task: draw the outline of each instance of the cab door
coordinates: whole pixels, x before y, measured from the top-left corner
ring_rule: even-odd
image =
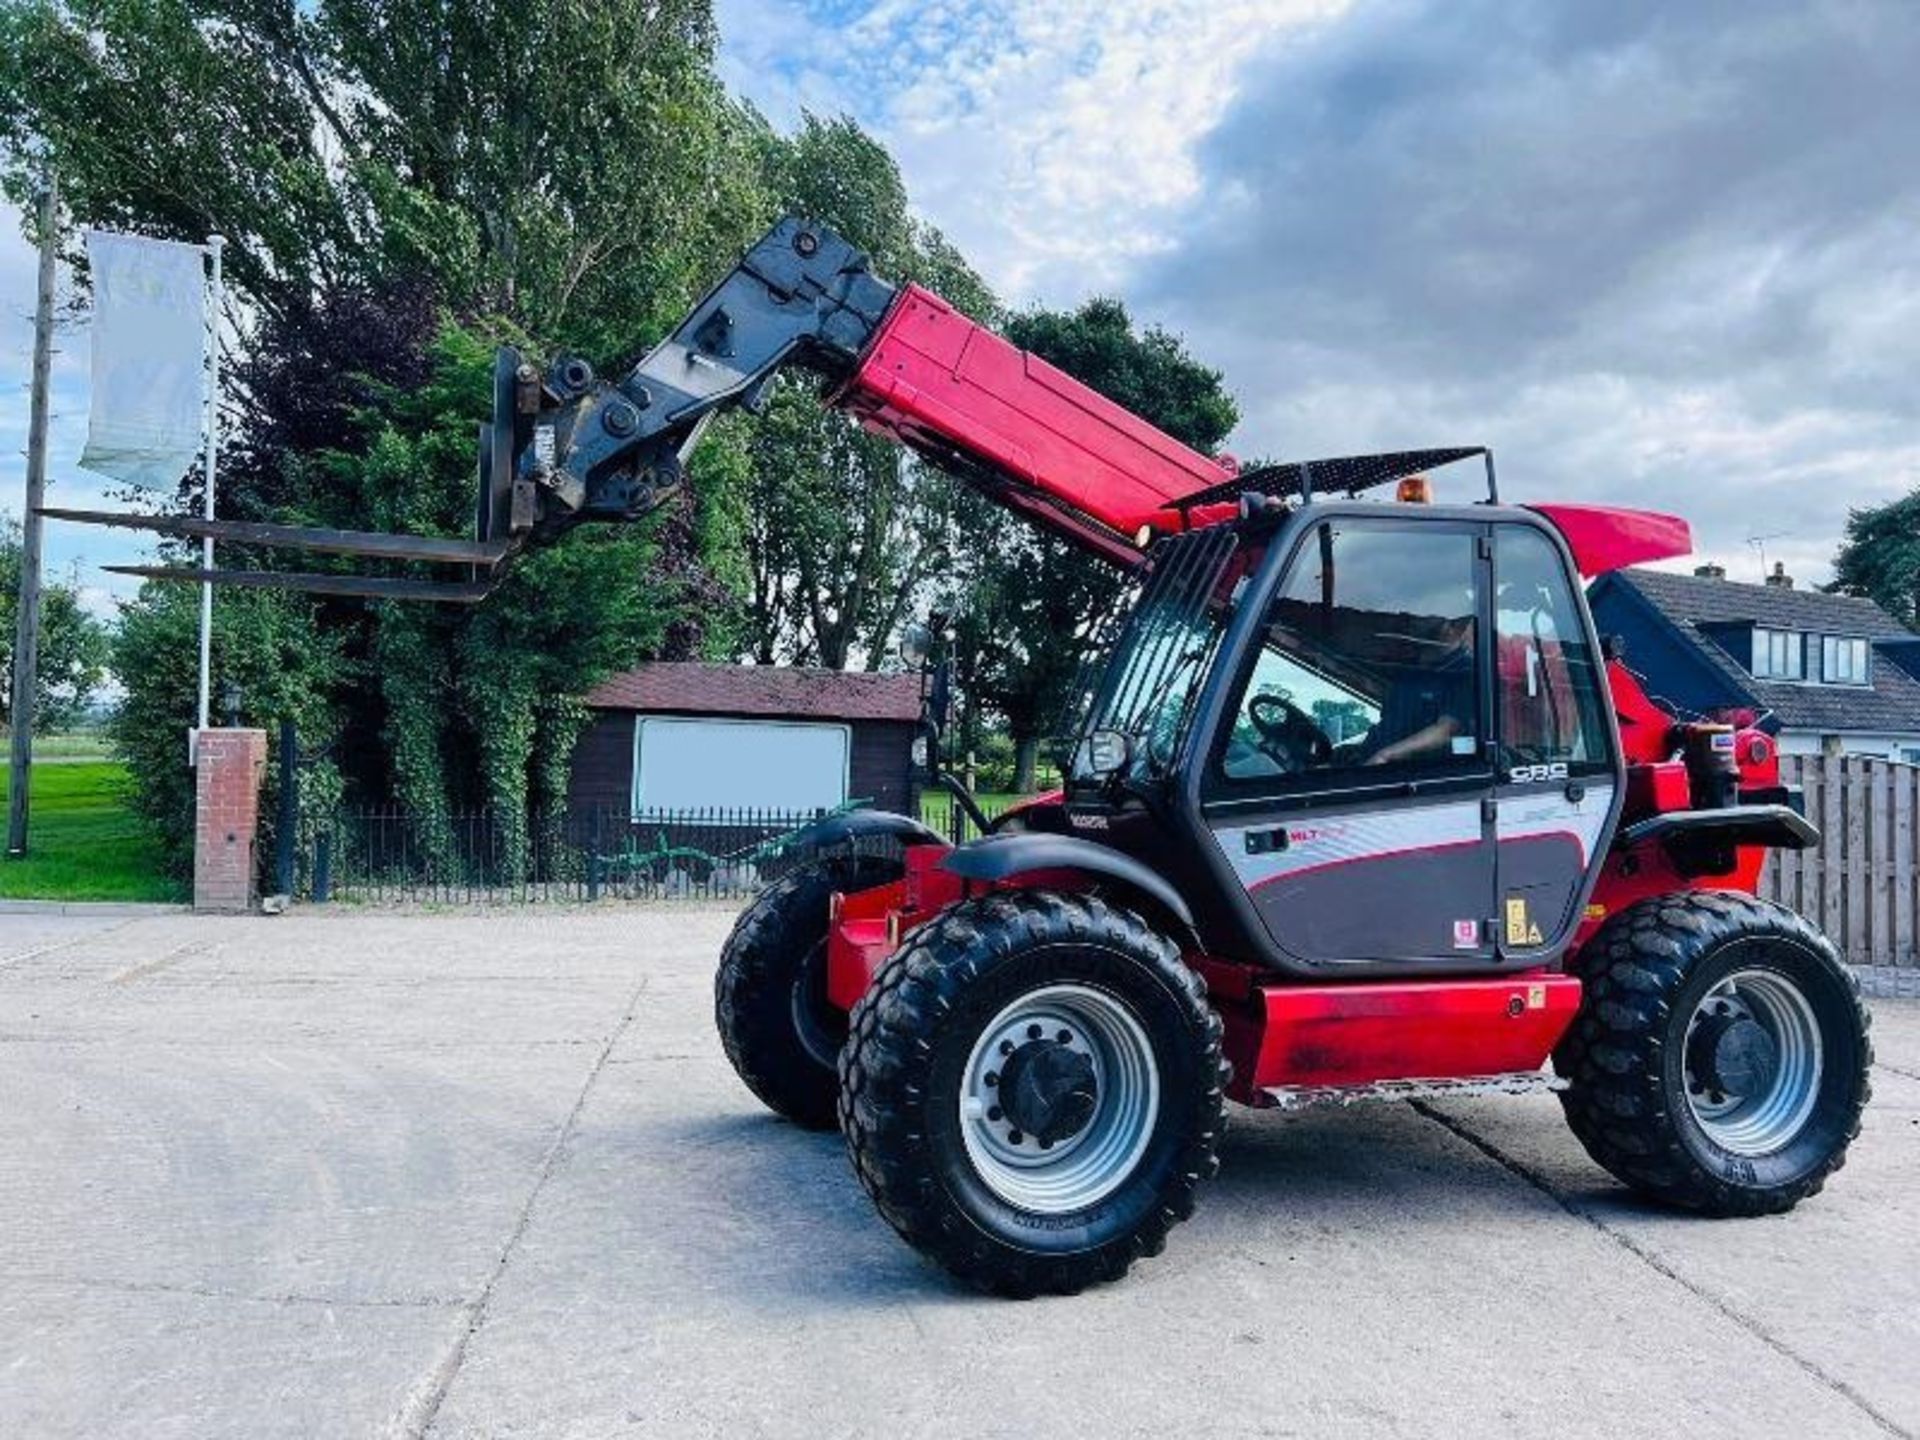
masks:
[[[1522,962],[1550,960],[1565,946],[1580,922],[1596,858],[1618,804],[1617,733],[1607,706],[1603,665],[1581,592],[1563,548],[1546,531],[1523,521],[1505,521],[1494,525],[1495,634],[1497,775],[1495,791],[1499,946],[1505,957]]]
[[[1332,966],[1492,961],[1497,870],[1492,811],[1489,531],[1484,524],[1435,518],[1377,518],[1336,515],[1308,528],[1280,577],[1208,752],[1201,807],[1206,828],[1275,946],[1297,963]]]

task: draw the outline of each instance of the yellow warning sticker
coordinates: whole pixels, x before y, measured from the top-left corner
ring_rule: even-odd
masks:
[[[1505,918],[1506,943],[1515,946],[1527,944],[1529,922],[1525,898],[1516,896],[1507,899]]]
[[[1545,1007],[1546,1001],[1546,988],[1544,984],[1533,984],[1528,987],[1527,1004],[1529,1009],[1540,1009]]]
[[[1513,947],[1536,946],[1543,944],[1543,937],[1539,927],[1529,915],[1527,903],[1523,896],[1514,896],[1507,899],[1505,913],[1505,934],[1506,944]]]
[[[1586,906],[1585,917],[1588,921],[1603,919],[1608,913],[1606,905],[1596,903],[1591,903]]]

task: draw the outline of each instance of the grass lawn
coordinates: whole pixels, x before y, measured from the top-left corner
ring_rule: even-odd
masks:
[[[37,736],[33,744],[33,759],[36,766],[42,763],[106,762],[110,759],[106,732],[98,729]],[[0,728],[0,740],[10,744],[10,736],[4,728]]]
[[[0,899],[175,901],[186,899],[184,887],[161,874],[156,847],[121,799],[125,768],[109,762],[75,760],[41,764],[33,766],[28,856],[19,860],[0,857]],[[0,768],[0,795],[10,788],[4,768]]]

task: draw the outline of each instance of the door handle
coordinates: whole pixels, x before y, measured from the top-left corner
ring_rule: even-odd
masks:
[[[1249,830],[1243,833],[1246,852],[1251,855],[1258,855],[1282,852],[1288,848],[1289,842],[1285,826],[1262,830]]]

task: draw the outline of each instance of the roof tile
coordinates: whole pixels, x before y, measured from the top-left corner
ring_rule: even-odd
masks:
[[[654,661],[603,681],[585,699],[592,708],[660,713],[847,720],[916,721],[921,714],[920,677],[913,674],[870,674],[817,668]]]
[[[1758,680],[1700,627],[1744,622],[1782,630],[1861,637],[1876,641],[1914,641],[1912,634],[1873,601],[1863,598],[1632,568],[1616,574],[1679,628],[1736,689],[1750,696],[1755,707],[1771,713],[1783,729],[1822,732],[1920,733],[1920,680],[1877,645],[1870,667],[1872,684],[1867,687]]]

